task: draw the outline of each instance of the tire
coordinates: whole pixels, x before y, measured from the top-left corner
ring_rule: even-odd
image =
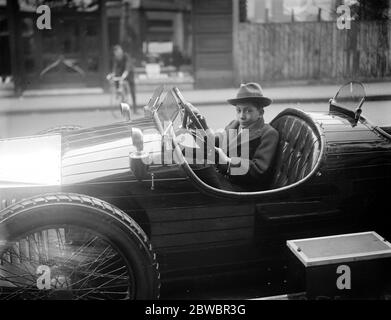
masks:
[[[77,125],[62,125],[64,126],[59,126],[51,128],[46,129],[37,133],[39,135],[41,135],[53,133],[60,133],[73,131],[82,129],[82,127]]]
[[[119,108],[120,104],[123,100],[123,93],[119,94],[115,88],[113,88],[110,95],[110,111],[114,119],[118,119],[122,118],[121,114],[119,112]]]
[[[123,101],[121,102],[124,102],[128,104],[132,103],[131,102],[131,100],[130,87],[128,82],[127,82],[123,84],[123,91],[122,95],[123,95],[122,99]]]
[[[58,193],[39,196],[21,201],[1,211],[0,226],[0,299],[141,299],[159,299],[160,277],[156,256],[146,235],[139,225],[119,209],[99,199],[77,194]],[[38,268],[43,265],[51,271],[49,290],[44,290],[38,287],[41,274]],[[40,284],[48,284],[46,280]],[[26,277],[26,270],[30,271]]]

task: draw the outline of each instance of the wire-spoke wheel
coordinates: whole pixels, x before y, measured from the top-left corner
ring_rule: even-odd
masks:
[[[60,194],[22,201],[5,210],[0,226],[0,299],[73,299],[77,300],[146,299],[157,298],[160,284],[155,255],[144,233],[137,224],[119,210],[102,201],[85,196]],[[94,206],[87,203],[90,199]]]
[[[2,254],[0,264],[0,277],[2,288],[0,295],[2,299],[20,298],[25,299],[48,299],[52,298],[59,299],[133,299],[135,292],[134,287],[135,283],[133,273],[119,252],[106,240],[92,231],[74,226],[62,226],[42,229],[26,235],[20,239],[15,239],[13,244]]]

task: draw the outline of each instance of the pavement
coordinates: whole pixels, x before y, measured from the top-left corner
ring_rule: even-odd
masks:
[[[38,112],[43,112],[48,113],[52,112],[69,111],[106,110],[111,109],[110,94],[104,93],[100,90],[88,90],[84,91],[80,90],[53,91],[50,93],[46,92],[41,94],[37,92],[17,98],[15,97],[4,97],[0,98],[0,114],[12,114]],[[340,85],[312,85],[268,87],[264,87],[264,94],[272,98],[275,103],[294,103],[323,102],[327,103],[329,99],[335,95]],[[225,105],[227,99],[236,96],[237,88],[228,88],[224,89],[202,90],[184,90],[182,93],[186,100],[197,106]],[[365,84],[368,101],[387,100],[391,100],[391,82],[375,82]],[[145,105],[148,101],[152,93],[148,92],[139,92],[137,95],[137,102],[139,106]]]

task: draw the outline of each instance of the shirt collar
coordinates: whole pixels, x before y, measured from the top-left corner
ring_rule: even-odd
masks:
[[[256,130],[261,129],[264,125],[264,120],[263,118],[259,118],[259,119],[244,129],[248,129],[250,132]],[[240,133],[244,128],[239,124],[238,128],[239,132]]]

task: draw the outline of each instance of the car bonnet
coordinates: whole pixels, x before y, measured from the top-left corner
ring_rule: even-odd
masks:
[[[129,158],[129,154],[136,151],[131,136],[131,125],[143,131],[144,149],[154,160],[161,158],[161,136],[158,132],[153,123],[134,122],[132,125],[128,123],[117,124],[81,130],[76,132],[63,135],[62,166],[62,185],[66,185],[78,183],[83,183],[95,181],[111,181],[115,176],[122,175],[131,179],[134,178],[130,168]]]

